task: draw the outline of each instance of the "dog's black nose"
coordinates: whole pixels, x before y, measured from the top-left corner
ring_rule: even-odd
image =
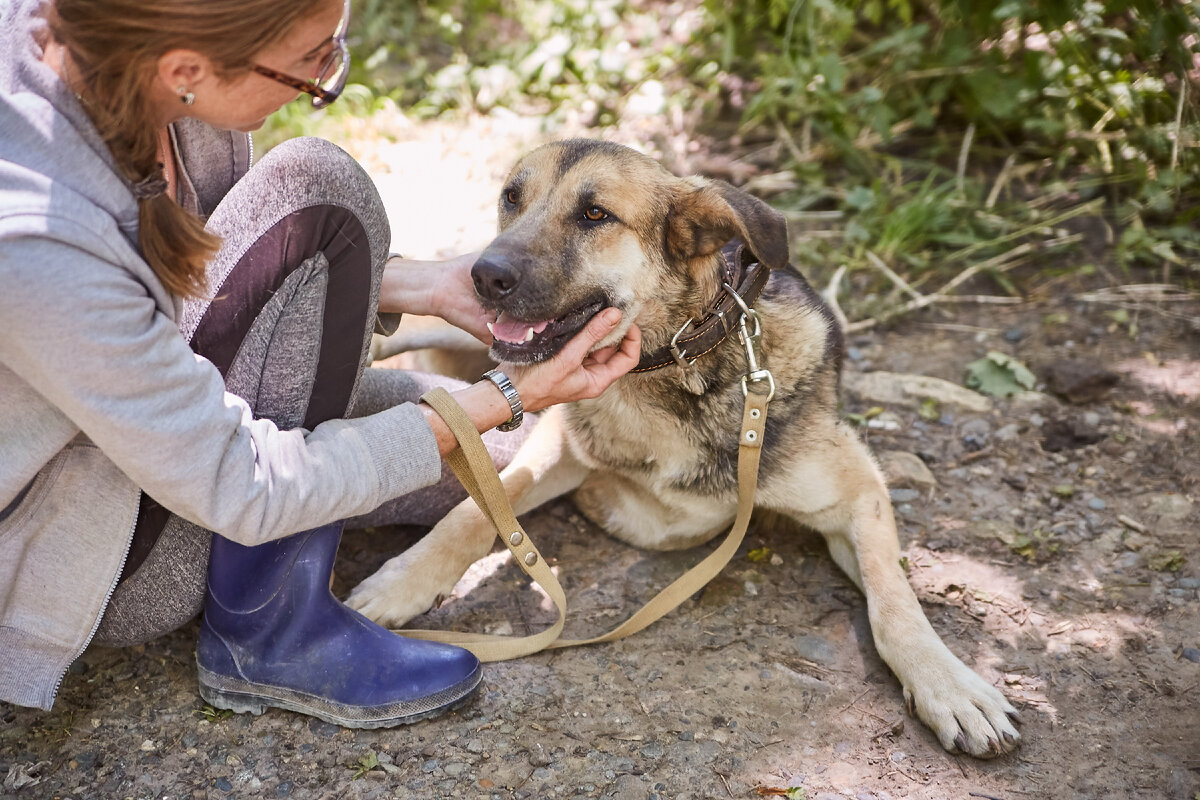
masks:
[[[481,298],[494,301],[498,301],[513,291],[517,286],[520,280],[519,272],[505,258],[485,255],[477,260],[472,268],[471,273],[476,292]]]

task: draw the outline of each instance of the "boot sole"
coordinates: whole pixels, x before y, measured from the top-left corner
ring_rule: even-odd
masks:
[[[482,680],[482,670],[480,665],[463,681],[424,698],[366,707],[342,704],[311,694],[283,687],[255,683],[213,672],[198,666],[200,696],[212,707],[238,713],[263,714],[267,708],[279,708],[311,716],[342,727],[364,729],[396,727],[435,717],[465,705]]]

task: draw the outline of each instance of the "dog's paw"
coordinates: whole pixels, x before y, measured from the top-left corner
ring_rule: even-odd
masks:
[[[412,568],[401,555],[388,561],[375,573],[356,586],[345,600],[346,605],[384,627],[397,628],[432,608],[440,596],[448,595],[453,583],[447,588]]]
[[[932,729],[945,749],[951,752],[963,752],[979,758],[990,758],[1010,752],[1017,747],[1021,736],[1013,724],[1017,719],[1017,711],[999,691],[948,652],[949,662],[923,672],[920,679],[904,687],[904,696],[910,713],[914,713]]]

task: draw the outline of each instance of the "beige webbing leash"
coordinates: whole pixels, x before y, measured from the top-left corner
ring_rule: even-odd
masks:
[[[545,591],[558,609],[558,621],[540,633],[519,637],[438,630],[405,629],[398,632],[406,636],[458,645],[470,650],[483,662],[507,660],[550,649],[612,641],[637,633],[671,611],[715,577],[734,556],[745,535],[752,513],[768,403],[774,394],[774,384],[769,372],[758,368],[753,347],[762,333],[752,310],[748,315],[757,325],[752,336],[741,323],[749,367],[742,383],[745,401],[738,451],[738,508],[733,526],[719,547],[660,592],[618,627],[600,636],[576,640],[560,638],[566,619],[566,596],[558,580],[517,519],[498,474],[475,426],[446,390],[437,387],[421,398],[444,419],[460,445],[446,457],[447,463],[495,529],[521,569]],[[766,381],[770,389],[764,394],[748,389]]]

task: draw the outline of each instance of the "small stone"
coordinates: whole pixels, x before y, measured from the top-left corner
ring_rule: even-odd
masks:
[[[331,738],[337,734],[343,729],[340,726],[313,718],[309,724],[309,730],[314,734],[326,738]]]
[[[937,483],[936,479],[925,463],[919,456],[909,452],[894,450],[882,451],[877,454],[880,465],[887,479],[889,485],[898,488],[910,488],[925,489],[934,487]]]
[[[1190,577],[1178,579],[1177,584],[1180,588],[1189,589],[1200,589],[1200,578]]]
[[[294,787],[293,783],[289,781],[284,781],[276,786],[275,793],[276,797],[284,798],[290,796]]]
[[[429,759],[422,764],[422,770],[427,773],[433,773],[438,767],[440,762],[436,759]]]
[[[1107,502],[1100,498],[1093,497],[1088,500],[1087,504],[1090,509],[1099,511],[1107,509]]]
[[[1200,663],[1200,649],[1194,648],[1184,648],[1181,654],[1183,658],[1196,663]]]
[[[893,503],[905,503],[915,501],[920,497],[920,493],[914,489],[893,489],[888,492]]]
[[[540,780],[545,780],[551,776],[551,772],[545,767],[539,767],[534,770],[532,774],[533,777]]]
[[[1020,341],[1024,338],[1025,334],[1024,330],[1018,326],[1014,326],[1005,330],[1003,335],[1005,340],[1011,343],[1016,343]],[[859,800],[862,800],[861,795]]]
[[[152,740],[146,739],[148,740],[144,740],[140,746],[140,750],[144,752],[152,752],[157,748]]]
[[[994,436],[999,441],[1007,442],[1015,440],[1019,437],[1019,425],[1016,423],[1009,423],[996,430]]]
[[[695,737],[694,731],[686,730],[682,731],[678,734],[679,741],[689,742],[694,741]]]
[[[232,784],[227,778],[219,778],[214,781],[214,788],[223,792],[232,792],[233,788]]]
[[[468,769],[468,764],[461,762],[452,762],[445,765],[444,770],[445,773],[450,776],[458,776]]]
[[[639,754],[646,758],[655,759],[662,758],[664,751],[662,745],[657,742],[649,742],[639,750]]]
[[[1075,404],[1085,404],[1102,399],[1119,381],[1119,375],[1090,362],[1059,359],[1047,366],[1044,371],[1047,388],[1052,392]]]
[[[552,760],[541,745],[537,744],[530,751],[528,759],[528,763],[532,766],[537,767],[547,766],[552,763]]]
[[[860,362],[863,358],[863,354],[861,350],[855,347],[848,347],[846,353],[848,359],[854,362]]]
[[[793,638],[793,645],[798,655],[812,662],[823,664],[830,664],[836,662],[836,650],[831,643],[817,636],[811,635],[802,635]]]
[[[1193,503],[1182,494],[1168,493],[1156,493],[1144,495],[1140,500],[1142,505],[1150,515],[1168,519],[1182,519],[1190,515],[1193,509]]]
[[[985,419],[970,419],[960,427],[960,435],[968,450],[976,451],[981,449],[987,445],[991,434],[991,426]]]
[[[482,742],[476,739],[477,740],[472,740],[467,743],[466,748],[468,751],[474,754],[481,754],[484,750],[484,746]]]

